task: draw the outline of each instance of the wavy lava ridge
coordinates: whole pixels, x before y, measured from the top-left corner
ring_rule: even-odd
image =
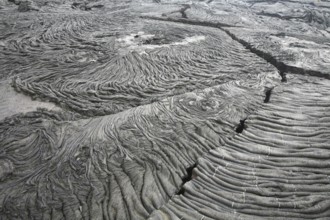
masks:
[[[259,107],[257,111],[248,116],[245,122],[246,126],[243,132],[233,137],[226,137],[222,146],[213,149],[198,160],[197,165],[193,172],[193,179],[184,185],[185,193],[179,196],[174,196],[167,204],[151,215],[150,219],[304,219],[327,219],[329,215],[330,197],[329,191],[330,187],[329,170],[330,157],[329,140],[329,89],[329,82],[308,78],[290,83],[291,88],[284,86],[276,87],[269,102]]]

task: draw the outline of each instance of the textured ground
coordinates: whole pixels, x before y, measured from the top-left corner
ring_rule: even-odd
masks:
[[[330,219],[330,1],[312,0],[290,1],[234,0],[183,1],[179,0],[144,0],[128,1],[104,0],[84,1],[56,0],[50,1],[0,0],[0,219],[116,219],[120,220],[157,219],[199,219]]]

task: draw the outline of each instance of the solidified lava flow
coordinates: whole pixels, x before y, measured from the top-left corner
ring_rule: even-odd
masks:
[[[267,219],[330,219],[330,1],[322,0],[281,1],[253,0],[131,0],[0,0],[0,219],[56,219],[129,220],[150,219],[154,220]]]

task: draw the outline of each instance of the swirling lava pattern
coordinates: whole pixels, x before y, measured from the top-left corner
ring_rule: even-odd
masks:
[[[60,30],[54,31],[46,30],[50,33],[64,32],[66,36],[59,39],[51,39],[55,45],[58,40],[65,41],[66,37],[70,39],[74,36],[80,37],[76,30],[89,29],[94,34],[94,38],[78,41],[89,42],[93,39],[92,43],[105,48],[111,52],[103,52],[108,57],[103,57],[101,61],[87,61],[82,57],[93,57],[98,55],[74,50],[75,57],[63,49],[57,52],[63,54],[67,62],[69,58],[75,70],[69,71],[61,66],[46,72],[36,71],[35,67],[19,78],[14,81],[15,88],[38,97],[47,98],[84,115],[90,116],[110,114],[119,112],[129,108],[161,100],[162,98],[216,85],[235,79],[248,79],[264,73],[275,72],[276,69],[254,54],[250,53],[240,44],[230,38],[227,34],[220,30],[201,27],[197,29],[193,26],[150,21],[144,21],[143,26],[137,24],[138,28],[132,28],[131,34],[120,34],[116,37],[109,37],[108,35],[117,35],[113,31],[96,35],[93,23],[99,23],[98,17],[78,18],[65,23],[61,20]],[[93,46],[86,48],[93,53],[93,49],[99,51],[98,46]],[[76,66],[80,61],[76,57],[80,54],[83,65]],[[107,23],[103,22],[101,27],[107,27]],[[54,23],[55,28],[59,29],[58,23]],[[91,22],[86,19],[97,19]],[[85,37],[89,35],[80,33]],[[47,37],[57,37],[52,35]]]
[[[0,1],[0,102],[0,219],[112,219],[121,220],[158,219],[330,219],[330,120],[329,48],[328,12],[329,6],[326,2],[294,1],[167,1],[163,0],[105,1]],[[318,12],[308,12],[315,7]]]

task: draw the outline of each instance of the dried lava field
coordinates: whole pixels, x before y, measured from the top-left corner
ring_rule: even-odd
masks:
[[[276,219],[281,220],[330,219],[330,0],[195,0],[191,1],[175,0],[0,0],[0,220],[7,220],[73,220],[77,219],[108,220],[229,220],[233,219],[250,220]]]

